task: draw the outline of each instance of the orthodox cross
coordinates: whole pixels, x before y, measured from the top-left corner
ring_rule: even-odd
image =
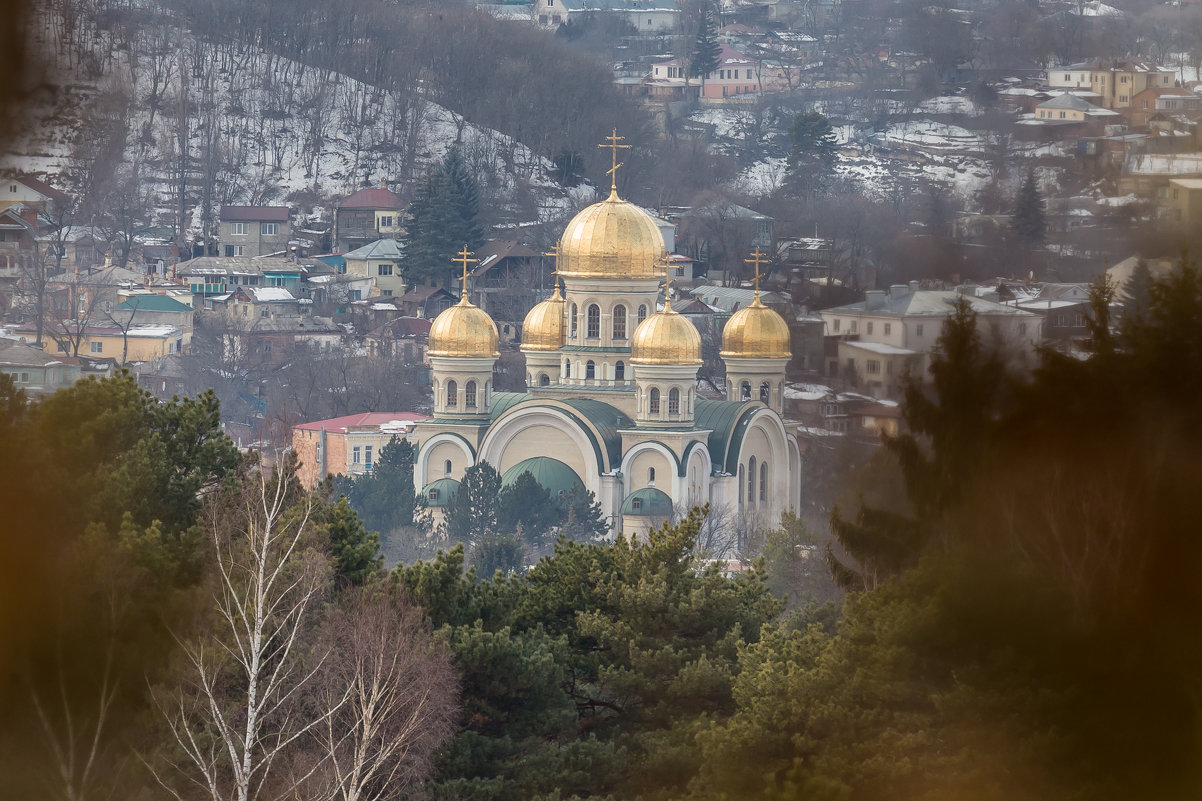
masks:
[[[462,265],[462,276],[459,280],[462,282],[461,295],[461,304],[464,305],[468,304],[467,295],[468,265],[473,264],[479,261],[470,257],[475,255],[467,249],[466,244],[464,244],[462,249],[452,261]]]
[[[666,274],[665,291],[665,311],[670,311],[671,283],[671,273],[672,265],[670,259],[670,255],[665,254],[662,260],[665,267]]]
[[[617,135],[615,127],[611,135],[606,138],[606,143],[600,144],[597,147],[611,149],[612,167],[607,172],[611,177],[611,191],[616,194],[616,173],[619,167],[624,165],[618,161],[617,153],[621,149],[631,149],[630,145],[618,144],[625,139]]]
[[[551,274],[554,281],[554,292],[558,294],[559,288],[559,272],[558,267],[559,249],[558,244],[552,246],[551,250],[543,254],[545,256],[554,258],[554,267]]]
[[[767,258],[768,254],[762,253],[758,245],[751,255],[751,258],[745,259],[745,263],[754,264],[755,268],[754,276],[755,298],[759,300],[759,284],[761,276],[760,266],[769,264],[770,260]]]

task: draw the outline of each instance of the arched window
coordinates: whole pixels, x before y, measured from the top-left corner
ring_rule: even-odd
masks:
[[[571,361],[565,361],[564,364],[563,373],[565,378],[571,378]]]
[[[592,360],[587,360],[585,367],[585,379],[594,379],[596,370],[595,362]]]
[[[621,340],[626,339],[626,330],[627,314],[624,305],[616,305],[613,310],[612,333],[613,340]]]
[[[648,470],[648,485],[654,485],[655,481],[655,468],[651,466]]]
[[[738,493],[737,498],[740,509],[743,505],[745,477],[744,474],[744,467],[740,464],[738,467]]]
[[[465,387],[465,408],[470,409],[475,409],[477,406],[477,384],[473,381],[469,381]]]
[[[452,463],[449,459],[444,462],[444,475],[449,477],[452,473]]]
[[[577,306],[574,302],[570,308],[570,331],[569,336],[574,339],[577,336],[578,324],[578,311]]]
[[[491,383],[488,381],[486,381],[484,386],[482,402],[482,405],[486,407],[490,404],[491,389]]]
[[[668,413],[671,415],[678,415],[680,412],[680,393],[678,388],[673,388],[669,391],[668,400]]]
[[[768,484],[768,463],[766,462],[760,466],[759,487],[759,500],[762,502],[766,502],[767,498]]]
[[[624,362],[618,361],[615,365],[614,377],[616,381],[625,381],[625,369]]]
[[[748,464],[747,499],[748,505],[754,505],[756,494],[756,461],[755,457],[750,457]]]
[[[590,304],[587,309],[587,322],[586,337],[593,339],[599,338],[600,334],[600,307],[596,304]]]
[[[446,397],[446,406],[453,407],[457,405],[457,386],[456,382],[452,380],[447,382]]]
[[[538,384],[540,386],[550,386],[550,381],[549,376],[545,373],[539,373]]]
[[[637,312],[637,323],[642,323],[646,319],[647,315],[647,305],[639,305]]]
[[[650,390],[649,401],[649,414],[660,414],[660,392],[657,387]]]
[[[746,401],[751,399],[751,386],[749,382],[745,381],[740,384],[740,400]]]
[[[759,400],[766,405],[769,404],[770,396],[770,387],[768,382],[762,382],[759,391]]]
[[[686,413],[693,414],[693,393],[691,389],[687,391],[686,398]]]

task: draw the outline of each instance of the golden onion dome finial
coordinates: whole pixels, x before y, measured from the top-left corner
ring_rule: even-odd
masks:
[[[551,274],[553,278],[554,285],[552,299],[556,299],[560,298],[559,276],[559,246],[557,242],[550,250],[542,255],[553,258],[554,262],[553,270]]]
[[[649,316],[637,327],[631,339],[631,360],[633,364],[656,365],[701,365],[701,336],[694,324],[674,310],[666,303],[664,309]]]
[[[462,276],[458,279],[461,283],[461,296],[459,305],[470,305],[467,295],[468,265],[478,263],[478,260],[470,257],[476,255],[467,249],[466,243],[464,244],[461,251],[451,260],[462,265]]]
[[[671,306],[671,270],[672,268],[669,254],[665,253],[662,259],[662,263],[665,269],[665,301],[664,312],[672,311]]]
[[[760,278],[761,280],[760,266],[771,262],[766,258],[768,254],[762,253],[758,245],[750,255],[752,257],[743,261],[754,265],[754,273],[753,277],[754,285],[754,303],[760,303]]]
[[[721,358],[791,358],[791,337],[787,323],[781,315],[764,304],[760,298],[759,283],[762,276],[758,268],[765,263],[765,255],[758,247],[745,262],[755,266],[755,294],[752,303],[736,311],[723,326]]]
[[[474,254],[465,245],[453,260],[462,266],[462,290],[459,302],[440,313],[432,323],[428,337],[428,355],[442,357],[489,357],[496,358],[499,354],[498,344],[499,338],[496,324],[487,313],[470,302],[467,289],[468,265],[478,261],[471,258]]]

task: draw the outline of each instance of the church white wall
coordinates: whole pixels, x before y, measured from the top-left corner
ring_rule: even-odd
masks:
[[[420,480],[420,484],[415,491],[433,481],[446,477],[446,461],[451,461],[450,477],[461,481],[468,466],[474,463],[471,451],[466,442],[457,436],[443,433],[435,435],[424,441],[419,449],[415,469],[415,483]]]

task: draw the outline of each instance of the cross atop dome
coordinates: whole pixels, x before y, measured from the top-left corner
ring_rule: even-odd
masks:
[[[753,264],[755,269],[753,278],[755,293],[755,300],[759,302],[760,296],[760,279],[762,275],[759,268],[763,265],[769,264],[768,254],[763,253],[757,245],[754,251],[750,254],[751,258],[745,259],[744,263]]]
[[[611,176],[611,195],[616,197],[616,175],[617,171],[623,164],[618,161],[618,151],[621,149],[630,149],[631,145],[619,144],[624,138],[617,135],[615,127],[610,136],[606,137],[606,143],[599,144],[598,147],[604,149],[611,149],[612,167],[605,173]]]
[[[461,297],[459,305],[470,305],[467,295],[468,265],[478,263],[478,259],[470,258],[476,254],[467,249],[466,244],[464,244],[461,251],[451,261],[462,265],[462,277],[457,280],[461,280]]]
[[[551,274],[554,282],[554,286],[553,297],[559,297],[559,244],[553,245],[550,251],[544,253],[543,256],[550,257],[554,260],[554,266]]]

